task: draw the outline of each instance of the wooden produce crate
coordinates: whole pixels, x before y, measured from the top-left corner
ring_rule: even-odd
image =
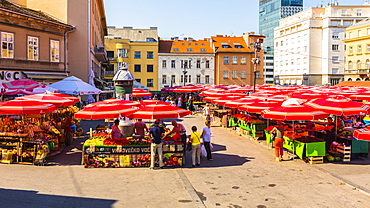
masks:
[[[323,156],[319,156],[317,157],[309,157],[307,158],[307,162],[311,164],[317,164],[324,163],[324,158]]]

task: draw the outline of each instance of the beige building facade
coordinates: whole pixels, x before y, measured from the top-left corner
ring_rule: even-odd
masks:
[[[104,83],[103,81],[105,69],[107,65],[107,59],[106,50],[104,44],[104,36],[107,35],[106,18],[103,0],[8,0],[38,11],[39,10],[46,13],[60,20],[75,27],[74,31],[66,34],[67,44],[68,45],[66,59],[68,64],[67,67],[70,75],[78,77],[87,82],[90,69],[95,73],[95,84],[102,89]]]
[[[24,77],[28,77],[45,84],[58,81],[68,76],[68,64],[66,58],[66,33],[74,30],[73,26],[64,23],[42,12],[33,10],[27,10],[14,4],[0,4],[0,22],[1,44],[2,46],[0,56],[0,84],[11,81]]]

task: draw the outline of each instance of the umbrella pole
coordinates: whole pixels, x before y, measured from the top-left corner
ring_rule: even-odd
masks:
[[[292,138],[293,136],[292,140],[293,139],[292,145],[293,153],[293,162],[295,158],[295,145],[294,147],[295,139],[295,133],[294,120],[293,122],[293,131]]]

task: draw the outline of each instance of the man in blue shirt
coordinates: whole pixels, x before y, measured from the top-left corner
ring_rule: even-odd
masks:
[[[162,138],[162,134],[166,133],[165,132],[164,129],[159,126],[159,120],[157,120],[154,122],[154,126],[150,129],[149,134],[152,140],[151,147],[151,162],[150,169],[154,169],[155,157],[156,152],[158,152],[159,160],[159,166],[162,170],[163,166],[163,154],[161,138]]]

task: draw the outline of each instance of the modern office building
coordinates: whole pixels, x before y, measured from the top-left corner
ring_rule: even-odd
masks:
[[[275,28],[275,38],[274,71],[277,84],[283,84],[287,85],[292,84],[319,85],[334,85],[342,81],[344,77],[346,61],[346,46],[343,40],[345,40],[345,32],[346,28],[370,17],[370,5],[346,6],[341,6],[334,4],[329,6],[321,8],[310,8],[292,16],[280,20],[280,26]],[[361,30],[359,37],[353,33],[351,37],[358,37],[357,40],[362,39],[362,34],[365,34],[365,28]],[[352,50],[360,54],[358,45],[352,45]],[[360,48],[368,46],[365,44],[366,40]],[[366,60],[361,60],[361,62],[366,62]]]
[[[259,33],[265,36],[264,49],[265,53],[266,53],[265,57],[266,59],[264,69],[264,84],[274,84],[274,70],[273,65],[274,55],[273,57],[274,51],[274,28],[279,26],[279,20],[286,17],[290,16],[303,10],[303,0],[259,0]]]
[[[370,22],[369,18],[364,20],[359,22],[347,28],[345,32],[346,34],[346,39],[342,41],[344,41],[346,45],[346,58],[344,74],[344,81],[370,81],[370,41],[369,43],[370,37]]]

